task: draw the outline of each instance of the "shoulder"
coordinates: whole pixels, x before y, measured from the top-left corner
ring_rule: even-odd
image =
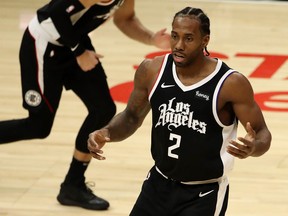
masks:
[[[149,58],[148,60],[148,58],[143,60],[141,64],[142,65],[143,63],[144,67],[145,67],[150,70],[155,70],[159,69],[162,65],[163,61],[165,57],[165,55],[160,55],[162,56],[157,56],[151,59]]]
[[[242,74],[242,73],[235,71],[233,72],[229,75],[224,83],[224,85],[226,85],[232,87],[237,87],[242,89],[243,88],[252,88],[250,83],[247,77]]]
[[[152,59],[144,59],[139,66],[135,74],[135,80],[136,84],[138,83],[142,83],[144,84],[150,89],[154,83],[158,75],[159,71],[161,68],[165,56],[164,55],[162,56],[158,56]]]
[[[152,59],[144,59],[141,63],[137,71],[140,71],[140,73],[146,73],[148,75],[158,74],[159,71],[162,65],[163,61],[165,57],[164,54],[163,56],[159,56],[155,57]]]
[[[221,97],[227,102],[235,102],[243,100],[248,100],[253,99],[254,95],[252,86],[250,82],[247,77],[240,73],[236,71],[235,71],[228,76],[224,82],[221,91]]]

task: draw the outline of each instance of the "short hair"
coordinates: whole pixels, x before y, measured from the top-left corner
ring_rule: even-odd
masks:
[[[199,8],[187,7],[176,13],[173,19],[173,23],[176,17],[184,17],[186,16],[197,19],[200,23],[200,30],[203,35],[210,35],[210,21],[208,17],[203,11],[203,10]]]
[[[210,20],[207,15],[203,12],[203,10],[199,8],[187,7],[183,9],[175,14],[172,24],[177,17],[189,17],[198,20],[200,23],[200,31],[202,35],[203,36],[210,35]],[[207,47],[204,48],[204,49],[206,53],[206,56],[209,56],[210,54],[207,49]]]

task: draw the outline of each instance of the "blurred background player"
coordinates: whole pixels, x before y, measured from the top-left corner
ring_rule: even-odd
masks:
[[[89,133],[106,125],[116,113],[116,107],[111,97],[106,79],[106,75],[99,59],[101,55],[96,52],[87,33],[97,28],[112,16],[115,24],[124,34],[133,39],[143,43],[165,49],[169,48],[169,35],[163,29],[155,33],[144,27],[135,15],[134,6],[134,0],[53,0],[37,10],[37,15],[32,19],[24,33],[20,49],[21,80],[22,86],[23,107],[28,110],[28,118],[0,121],[0,143],[8,143],[23,140],[47,137],[50,133],[59,103],[63,87],[67,90],[72,90],[86,106],[88,113],[77,135],[73,157],[67,174],[63,182],[57,200],[64,205],[80,206],[87,209],[98,210],[106,210],[109,206],[109,202],[95,195],[85,183],[85,172],[91,159],[87,146],[87,138]]]

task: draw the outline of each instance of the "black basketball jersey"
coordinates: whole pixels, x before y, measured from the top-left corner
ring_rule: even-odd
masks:
[[[153,124],[152,128],[151,153],[157,167],[165,176],[176,180],[185,182],[192,181],[201,181],[219,178],[226,174],[233,167],[233,157],[226,152],[226,146],[229,145],[228,141],[236,138],[237,121],[236,118],[232,125],[226,126],[221,123],[217,115],[217,98],[222,85],[226,77],[235,71],[231,69],[219,59],[214,72],[199,82],[189,86],[184,86],[178,78],[176,72],[176,68],[171,54],[167,54],[165,57],[157,79],[150,93],[149,98],[152,110],[152,118]]]
[[[87,37],[87,34],[105,22],[108,18],[112,16],[115,11],[120,7],[124,0],[112,0],[107,3],[98,3],[89,8],[85,8],[78,0],[52,0],[48,4],[44,6],[37,11],[37,17],[39,22],[41,26],[50,36],[54,40],[60,42],[60,43],[69,47],[76,47],[79,42],[85,37]]]

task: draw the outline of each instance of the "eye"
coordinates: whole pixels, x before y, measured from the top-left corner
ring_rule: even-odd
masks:
[[[189,42],[193,41],[193,37],[189,36],[187,36],[186,39],[187,42]]]
[[[175,33],[171,33],[171,39],[176,40],[177,39],[177,35]]]

